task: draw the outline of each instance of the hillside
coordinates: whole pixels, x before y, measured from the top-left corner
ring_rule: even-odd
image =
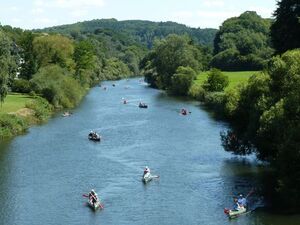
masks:
[[[135,20],[119,21],[115,19],[98,19],[96,20],[86,21],[73,24],[58,26],[51,27],[43,29],[35,30],[39,32],[55,33],[59,33],[72,36],[76,38],[81,35],[95,33],[93,34],[106,33],[111,34],[111,31],[116,32],[123,37],[126,36],[128,41],[133,41],[144,45],[151,49],[153,43],[156,38],[161,39],[172,33],[181,35],[182,34],[189,34],[196,43],[201,44],[208,46],[213,46],[213,42],[217,29],[210,29],[190,28],[185,25],[172,22],[155,22],[139,20]]]

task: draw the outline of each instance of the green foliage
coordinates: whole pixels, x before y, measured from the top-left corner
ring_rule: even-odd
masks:
[[[298,193],[300,186],[300,156],[299,152],[300,140],[300,60],[300,50],[288,51],[280,57],[274,57],[271,61],[267,70],[265,73],[257,74],[250,78],[249,82],[236,93],[236,98],[233,99],[230,114],[234,122],[234,131],[223,135],[223,143],[227,150],[232,151],[236,154],[248,154],[255,152],[259,158],[269,161],[276,171],[277,179],[277,183],[276,190],[279,196],[280,204],[289,208],[299,208],[300,196]]]
[[[299,19],[300,15],[300,5],[298,0],[280,0],[276,2],[278,7],[274,14],[275,20],[271,27],[271,37],[273,45],[277,52],[278,53],[282,53],[286,51],[291,49],[300,48],[300,23]]]
[[[72,76],[68,70],[60,67],[57,65],[50,65],[39,69],[38,73],[34,75],[31,81],[35,92],[42,95],[44,97],[56,108],[69,108],[73,107],[78,104],[82,97],[84,93],[84,89],[80,85]]]
[[[36,96],[34,100],[35,101],[31,101],[27,103],[26,102],[26,107],[30,109],[34,110],[34,115],[37,120],[38,118],[38,122],[43,122],[47,120],[50,116],[53,110],[53,108],[48,102],[48,101],[43,98]]]
[[[220,69],[229,71],[250,70],[261,70],[266,65],[267,61],[273,53],[273,51],[270,46],[269,33],[271,22],[267,19],[263,19],[254,12],[247,11],[239,16],[228,19],[223,23],[214,40],[214,51],[215,55],[211,62],[212,67],[215,67]]]
[[[146,77],[146,81],[150,83],[151,86],[160,88],[165,89],[169,88],[172,84],[172,77],[176,72],[177,68],[181,66],[185,67],[189,67],[196,71],[200,71],[203,67],[201,63],[203,57],[202,53],[198,47],[194,45],[191,41],[187,36],[169,35],[166,39],[161,41],[156,44],[153,51],[149,53],[141,63],[141,66],[144,71]]]
[[[125,63],[116,58],[111,58],[107,60],[105,60],[103,69],[103,73],[104,79],[113,80],[122,79],[120,78],[128,77],[131,75],[132,75],[129,69]]]
[[[184,96],[187,95],[188,92],[193,81],[196,77],[196,72],[192,69],[193,68],[180,66],[180,67],[177,68],[176,73],[172,76],[171,80],[171,84],[170,89],[172,93],[176,95],[180,95]]]
[[[25,31],[21,36],[20,45],[22,49],[22,55],[24,62],[19,66],[21,66],[20,77],[21,77],[28,80],[32,78],[32,75],[36,73],[37,71],[37,63],[36,56],[34,52],[33,46],[33,42],[36,35],[29,31]]]
[[[24,79],[15,79],[12,84],[11,86],[11,90],[14,92],[23,93],[29,93],[31,90],[31,86],[29,81]]]
[[[11,114],[0,114],[0,137],[3,138],[11,137],[11,136],[23,133],[28,127],[28,125],[24,119],[15,115]]]
[[[66,37],[59,35],[46,35],[40,36],[35,38],[33,42],[33,50],[36,57],[37,63],[39,68],[46,66],[50,64],[58,64],[61,68],[66,68],[71,71],[74,69],[74,64],[73,57],[74,47],[72,41]]]
[[[2,106],[2,102],[3,103],[8,91],[8,86],[10,78],[11,80],[13,79],[17,69],[16,60],[12,54],[13,50],[13,44],[9,38],[0,30],[0,101]]]
[[[213,68],[209,73],[207,79],[203,85],[203,88],[208,91],[211,92],[220,92],[224,90],[229,84],[229,80],[228,76],[224,75],[220,70]]]
[[[65,35],[69,35],[75,38],[81,37],[89,33],[93,33],[99,36],[106,38],[117,39],[122,41],[126,46],[131,45],[135,42],[141,45],[147,46],[149,49],[153,46],[155,39],[162,39],[167,37],[168,35],[173,34],[182,35],[187,34],[193,38],[193,41],[198,44],[202,44],[212,46],[214,37],[216,33],[217,29],[209,29],[191,28],[184,25],[173,22],[155,22],[136,20],[118,21],[115,19],[101,19],[75,23],[75,24],[59,26],[44,29],[39,31],[45,32],[60,33]]]

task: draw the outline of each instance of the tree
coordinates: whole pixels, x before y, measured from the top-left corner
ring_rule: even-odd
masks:
[[[169,35],[166,39],[156,42],[154,49],[142,60],[141,66],[144,71],[153,71],[153,78],[150,73],[147,76],[147,81],[150,81],[150,85],[154,87],[158,87],[164,89],[169,89],[172,85],[172,77],[180,66],[192,68],[194,71],[198,71],[203,68],[202,61],[204,61],[208,58],[203,56],[204,52],[198,46],[194,45],[190,38],[186,36]]]
[[[300,47],[300,19],[299,21],[300,15],[300,4],[298,0],[281,0],[277,2],[278,8],[274,11],[275,21],[271,27],[271,37],[273,45],[277,53],[282,53],[288,50],[298,48]]]
[[[215,38],[214,43],[214,56],[211,62],[211,66],[223,70],[231,71],[246,70],[261,70],[266,64],[269,59],[272,55],[273,51],[270,45],[269,30],[270,32],[270,20],[261,18],[256,12],[246,11],[238,17],[234,17],[226,20],[222,25]]]
[[[178,95],[183,95],[183,96],[187,94],[193,81],[196,77],[196,72],[192,69],[193,68],[180,66],[180,67],[177,68],[176,73],[172,76],[171,85],[170,89],[173,94]]]
[[[37,67],[36,56],[33,49],[33,42],[36,35],[29,31],[26,31],[22,34],[20,43],[22,50],[22,55],[24,62],[21,66],[20,76],[25,79],[30,80],[35,73],[37,72]]]
[[[61,68],[66,68],[71,71],[74,70],[75,65],[74,64],[73,57],[74,47],[72,42],[69,38],[59,35],[46,35],[40,36],[35,38],[33,42],[33,49],[36,56],[37,63],[39,68],[46,66],[50,64],[58,64]]]
[[[229,80],[228,76],[224,75],[220,70],[213,68],[209,73],[207,79],[203,85],[204,89],[210,92],[220,92],[224,90],[229,84]]]
[[[17,67],[16,62],[16,60],[12,54],[12,48],[13,44],[9,38],[0,30],[0,98],[1,106],[7,94],[9,81],[11,79],[15,76]]]

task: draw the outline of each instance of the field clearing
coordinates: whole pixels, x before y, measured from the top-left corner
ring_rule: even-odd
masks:
[[[224,72],[222,71],[223,74],[228,76],[229,80],[229,86],[225,89],[229,89],[234,87],[241,83],[247,82],[248,79],[254,74],[260,72],[258,71],[246,71],[228,72]],[[203,72],[198,75],[196,80],[195,80],[193,85],[199,86],[197,85],[202,85],[207,78],[209,71],[205,71],[207,72]]]
[[[3,104],[2,103],[2,108],[0,105],[0,113],[8,113],[15,112],[25,107],[26,103],[30,101],[34,100],[34,98],[28,95],[21,94],[17,93],[11,93],[6,96],[6,97]]]

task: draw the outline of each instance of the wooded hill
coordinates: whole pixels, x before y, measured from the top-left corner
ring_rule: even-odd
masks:
[[[71,36],[76,39],[80,36],[84,35],[93,34],[91,33],[98,34],[102,33],[104,34],[128,43],[132,42],[136,42],[151,48],[155,39],[162,39],[166,37],[170,34],[175,34],[182,35],[186,34],[190,36],[196,43],[209,46],[213,46],[213,41],[217,32],[217,29],[209,29],[192,28],[185,25],[172,22],[155,22],[140,20],[131,20],[119,21],[115,19],[95,19],[95,20],[80,22],[72,24],[52,27],[43,29],[35,30],[41,32],[54,33],[58,33]]]

